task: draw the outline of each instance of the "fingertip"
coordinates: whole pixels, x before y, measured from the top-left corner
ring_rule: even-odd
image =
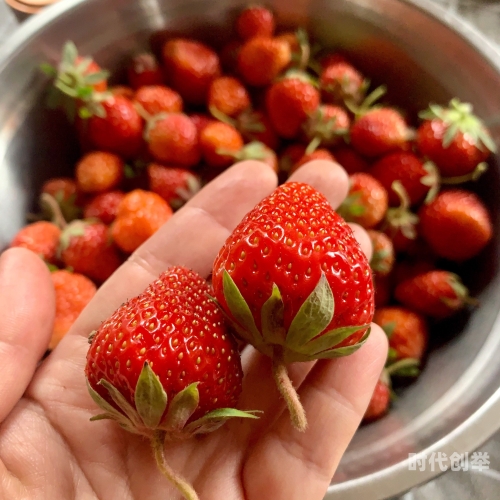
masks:
[[[352,230],[356,239],[360,245],[362,250],[366,257],[369,262],[371,261],[373,252],[373,248],[371,240],[368,234],[364,228],[359,225],[355,223],[348,223]]]

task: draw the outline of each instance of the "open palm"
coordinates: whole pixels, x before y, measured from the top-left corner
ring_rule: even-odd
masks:
[[[234,166],[207,186],[134,254],[102,287],[56,350],[38,367],[38,361],[47,347],[52,327],[54,304],[53,287],[48,271],[40,259],[25,249],[11,249],[0,257],[0,499],[82,499],[123,500],[176,499],[180,496],[157,470],[148,442],[119,428],[115,423],[106,421],[90,422],[89,418],[98,412],[86,389],[84,371],[88,334],[125,300],[139,293],[165,269],[174,263],[188,267],[208,277],[214,257],[231,231],[248,211],[277,186],[276,176],[265,164],[249,161]],[[305,434],[294,431],[272,379],[270,361],[248,346],[243,353],[244,383],[239,408],[265,411],[258,421],[235,420],[209,435],[165,446],[166,461],[191,482],[203,500],[321,499],[346,448],[360,422],[384,362],[387,348],[384,334],[374,325],[369,341],[354,355],[334,361],[295,364],[289,369],[307,413],[309,426]],[[307,182],[324,194],[335,208],[347,194],[347,175],[338,165],[316,160],[294,173],[293,180]],[[355,232],[367,255],[371,250],[366,233],[355,227]]]

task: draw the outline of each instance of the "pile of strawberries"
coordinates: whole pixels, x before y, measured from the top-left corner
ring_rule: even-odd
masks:
[[[145,52],[132,57],[127,68],[127,81],[117,86],[108,85],[109,74],[90,58],[79,56],[74,45],[67,42],[57,69],[44,64],[43,70],[54,79],[49,103],[65,110],[79,136],[83,155],[74,168],[74,178],[49,179],[41,189],[42,219],[25,226],[14,238],[11,246],[23,246],[37,252],[51,267],[57,298],[57,312],[51,348],[57,344],[100,285],[119,267],[123,260],[155,232],[204,184],[237,161],[247,159],[261,160],[278,173],[281,181],[314,158],[338,161],[350,175],[350,194],[337,212],[347,221],[358,223],[369,231],[374,250],[371,266],[374,274],[377,309],[374,320],[387,331],[391,347],[388,361],[365,418],[372,421],[385,413],[390,403],[391,377],[416,376],[427,351],[429,326],[474,302],[458,276],[446,270],[448,262],[461,264],[481,252],[493,236],[489,211],[471,190],[495,146],[485,125],[473,114],[471,106],[454,98],[447,106],[430,105],[413,129],[401,111],[380,102],[386,90],[382,87],[369,91],[369,81],[342,55],[311,45],[304,29],[276,34],[274,14],[262,6],[245,8],[236,21],[234,39],[219,52],[193,39],[175,38],[165,41],[160,54]]]

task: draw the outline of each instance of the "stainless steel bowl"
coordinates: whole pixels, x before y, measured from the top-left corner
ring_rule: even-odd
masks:
[[[246,0],[65,0],[28,21],[4,46],[0,54],[0,249],[7,244],[18,228],[24,224],[26,212],[33,208],[37,190],[46,177],[68,173],[77,158],[77,145],[71,129],[60,116],[45,109],[43,97],[48,83],[36,68],[41,61],[57,61],[61,47],[68,38],[74,40],[83,53],[93,54],[103,66],[116,69],[130,52],[147,44],[153,31],[194,33],[218,46],[227,36],[225,29]],[[380,499],[399,494],[437,474],[431,471],[417,472],[408,470],[408,454],[440,451],[448,454],[473,450],[500,428],[500,319],[500,229],[498,220],[500,183],[498,159],[494,159],[490,170],[477,186],[492,210],[496,232],[495,241],[484,254],[461,271],[481,302],[481,307],[470,315],[464,314],[440,326],[434,333],[436,344],[421,378],[398,400],[392,413],[380,422],[361,428],[348,450],[327,494],[328,499]],[[398,1],[394,0],[275,0],[270,2],[284,24],[304,24],[325,44],[342,47],[373,80],[387,82],[394,101],[414,112],[432,101],[445,102],[453,96],[472,102],[478,114],[486,119],[500,115],[500,54],[477,32],[452,15],[425,0]]]

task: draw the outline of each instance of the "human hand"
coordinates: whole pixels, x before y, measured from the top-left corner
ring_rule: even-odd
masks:
[[[38,362],[48,345],[52,327],[54,304],[53,286],[46,266],[37,256],[24,249],[10,249],[0,257],[0,459],[0,499],[135,499],[178,498],[177,493],[157,470],[148,441],[120,429],[113,421],[88,422],[98,411],[86,390],[84,371],[88,334],[127,299],[139,293],[164,270],[174,264],[192,268],[203,276],[208,276],[215,256],[229,234],[247,212],[276,187],[276,176],[267,165],[248,160],[236,165],[219,176],[173,216],[168,223],[130,257],[103,286],[53,353],[37,368]],[[352,356],[313,363],[297,363],[288,368],[311,424],[305,433],[292,429],[285,406],[272,380],[271,361],[248,346],[243,352],[242,361],[245,374],[239,408],[264,411],[259,420],[229,422],[216,432],[198,439],[165,445],[165,453],[169,464],[190,482],[203,500],[322,499],[345,450],[360,422],[386,359],[387,341],[379,327],[372,325],[372,332],[366,344]],[[308,183],[323,193],[335,208],[339,205],[348,192],[348,176],[339,166],[323,161],[315,161],[299,169],[290,179]],[[369,258],[372,246],[365,231],[354,226],[356,237]]]

